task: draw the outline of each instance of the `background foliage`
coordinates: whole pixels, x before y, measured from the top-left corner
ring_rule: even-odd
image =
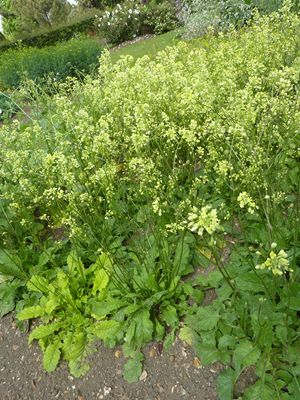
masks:
[[[100,54],[101,48],[98,42],[93,39],[74,39],[68,42],[54,46],[45,47],[41,49],[33,48],[26,48],[19,50],[8,50],[1,56],[0,71],[0,86],[4,88],[13,88],[19,86],[25,78],[38,82],[42,82],[49,74],[58,81],[64,80],[67,76],[78,76],[82,72],[88,72],[98,64],[98,58]]]

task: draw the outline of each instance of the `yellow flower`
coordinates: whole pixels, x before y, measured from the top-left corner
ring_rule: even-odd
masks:
[[[220,222],[217,215],[217,211],[210,205],[202,207],[199,211],[196,207],[193,207],[193,212],[188,214],[188,220],[187,224],[188,228],[193,232],[197,232],[199,236],[203,236],[204,231],[211,235],[213,233],[220,227],[219,222]]]
[[[271,271],[274,275],[278,275],[280,276],[287,272],[293,272],[293,270],[289,267],[289,263],[287,254],[284,250],[280,250],[277,255],[273,250],[272,250],[269,255],[269,256],[265,262],[256,266],[256,269],[267,270]]]

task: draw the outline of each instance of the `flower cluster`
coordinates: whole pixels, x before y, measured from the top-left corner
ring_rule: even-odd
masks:
[[[258,207],[257,206],[254,201],[248,193],[244,191],[240,193],[237,199],[239,203],[240,207],[242,209],[247,207],[247,211],[251,214],[253,214]]]
[[[197,207],[193,207],[192,212],[188,214],[188,220],[187,225],[188,229],[193,232],[197,232],[198,236],[203,236],[204,231],[211,235],[220,228],[220,222],[217,213],[216,209],[214,209],[209,205],[203,207],[199,210]]]
[[[275,275],[281,276],[286,273],[289,272],[293,272],[293,269],[289,268],[289,262],[287,253],[283,250],[280,250],[277,254],[272,250],[269,255],[269,256],[266,261],[261,264],[256,265],[256,269],[264,270],[268,270],[270,271]]]

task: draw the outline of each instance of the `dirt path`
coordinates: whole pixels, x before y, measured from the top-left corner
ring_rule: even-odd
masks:
[[[218,371],[215,367],[201,367],[199,361],[191,351],[185,347],[181,341],[177,341],[168,354],[164,352],[161,356],[154,345],[145,348],[146,361],[144,365],[144,380],[130,385],[125,382],[122,377],[122,367],[124,360],[120,351],[108,349],[99,346],[99,351],[91,357],[91,368],[88,374],[80,379],[73,379],[68,372],[65,362],[53,373],[49,374],[44,372],[42,368],[42,355],[37,345],[29,347],[27,343],[27,334],[22,333],[15,327],[12,316],[6,316],[0,320],[0,400],[67,400],[71,399],[82,400],[96,400],[100,399],[117,400],[217,400],[215,384]]]

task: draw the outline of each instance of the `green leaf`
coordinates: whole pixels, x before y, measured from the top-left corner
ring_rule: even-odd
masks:
[[[27,289],[33,292],[39,292],[44,294],[48,294],[49,292],[49,282],[45,278],[38,275],[33,275],[27,283]]]
[[[142,309],[142,310],[136,313],[134,317],[134,321],[136,322],[135,336],[134,341],[136,346],[139,347],[151,341],[154,329],[153,323],[151,320],[150,314],[149,310],[145,309]]]
[[[215,362],[220,360],[221,354],[221,353],[214,344],[196,342],[194,346],[197,354],[201,360],[202,364],[204,365],[208,365]]]
[[[288,386],[289,393],[293,394],[293,396],[295,399],[299,399],[300,397],[300,379],[295,377],[291,383]]]
[[[105,253],[102,253],[97,259],[95,264],[93,265],[97,268],[103,269],[107,271],[111,271],[113,269],[113,265],[111,259],[109,255]]]
[[[134,356],[128,360],[124,366],[124,377],[127,382],[132,383],[137,382],[142,372],[142,362],[144,358],[144,355],[140,352],[135,352]]]
[[[97,323],[91,327],[90,332],[100,339],[105,340],[114,335],[119,331],[122,325],[123,324],[119,322],[114,320],[110,320],[108,321],[104,321]]]
[[[191,298],[196,301],[197,304],[201,304],[204,298],[204,292],[202,290],[198,289],[194,289],[191,295]]]
[[[75,360],[71,360],[69,363],[70,374],[76,378],[79,378],[84,375],[89,371],[90,367],[87,363],[82,363],[79,361]]]
[[[62,326],[64,325],[63,322],[56,322],[46,325],[42,325],[35,328],[30,334],[28,340],[30,344],[35,339],[37,340],[49,336],[55,332],[61,329]]]
[[[52,314],[55,309],[60,305],[60,301],[59,297],[52,294],[49,294],[48,298],[47,296],[47,301],[44,307],[45,307],[45,311],[48,315]]]
[[[33,306],[31,307],[27,307],[25,308],[17,314],[17,317],[20,321],[35,318],[40,317],[44,315],[44,309],[40,306]]]
[[[165,338],[163,348],[164,346],[164,350],[168,351],[171,347],[175,340],[175,336],[176,330],[175,328],[168,334],[167,334]]]
[[[174,262],[174,266],[176,271],[178,271],[178,274],[181,276],[188,274],[193,271],[193,267],[189,264],[190,252],[190,248],[188,244],[183,240],[183,241],[180,239],[177,245],[175,253]]]
[[[60,340],[57,340],[57,341],[48,345],[44,353],[43,363],[44,369],[48,372],[53,372],[56,368],[60,359],[61,353],[60,349],[61,349],[62,344]]]
[[[242,370],[244,368],[251,365],[255,365],[258,360],[260,356],[261,352],[258,348],[254,347],[252,343],[251,342],[247,340],[237,345],[234,351],[233,358],[233,363],[235,368],[238,372]]]
[[[41,267],[45,265],[51,260],[52,252],[53,249],[47,249],[49,250],[45,251],[41,254],[40,254],[38,262],[38,266]]]
[[[223,279],[223,277],[220,271],[217,270],[212,272],[208,275],[200,275],[195,279],[195,283],[204,286],[206,286],[214,288],[218,287],[221,282]]]
[[[95,277],[92,290],[92,295],[94,295],[98,292],[96,291],[100,291],[106,288],[109,282],[109,277],[107,273],[106,273],[104,269],[102,269],[95,272]]]
[[[72,361],[75,363],[79,363],[84,356],[86,352],[86,347],[88,343],[87,336],[86,332],[81,330],[78,330],[80,331],[75,332],[72,338],[72,342],[67,344],[69,345],[67,347],[64,343],[63,351],[64,350],[65,357],[68,361]]]
[[[4,284],[0,284],[0,318],[12,311],[15,307],[15,300],[17,291],[19,287],[20,286],[13,283],[2,283]]]
[[[220,338],[218,343],[218,347],[220,350],[224,350],[228,348],[232,349],[233,347],[234,349],[236,341],[235,337],[228,334],[225,334]]]
[[[289,301],[289,308],[296,311],[300,311],[300,298],[298,297],[291,297]]]
[[[127,330],[125,340],[126,338],[126,343],[129,345],[131,345],[131,341],[132,343],[134,336],[135,338],[136,327],[136,323],[135,319],[131,320],[130,322]]]
[[[248,400],[281,400],[278,396],[276,391],[271,388],[267,385],[261,380],[258,380],[254,385],[247,389],[246,390],[244,394],[243,399]]]
[[[247,272],[238,276],[235,281],[236,286],[240,291],[261,292],[265,292],[265,288],[260,277],[253,272]]]
[[[191,346],[193,344],[194,336],[193,330],[189,327],[187,326],[185,326],[181,328],[179,332],[179,338],[183,341],[187,343],[187,344]]]
[[[0,273],[0,284],[11,281],[13,279],[15,279],[11,276],[5,275]]]
[[[85,282],[85,269],[83,264],[81,260],[76,251],[72,251],[67,258],[67,262],[68,268],[70,275],[73,275],[75,271],[76,269],[77,271],[81,277],[83,282]]]
[[[173,328],[177,326],[178,322],[178,318],[177,311],[175,307],[171,305],[168,305],[168,306],[164,308],[161,314],[161,320],[165,322],[171,327]]]
[[[155,318],[155,340],[158,341],[162,340],[165,334],[165,327],[161,324],[157,318]]]
[[[197,332],[210,330],[214,329],[217,325],[220,318],[219,311],[219,310],[214,308],[214,306],[210,305],[212,306],[200,307],[198,310],[196,315],[189,318],[188,317],[188,321],[191,327],[197,331]]]
[[[125,305],[126,305],[126,301],[115,298],[109,298],[104,301],[100,302],[93,300],[90,303],[92,307],[92,317],[96,319],[102,319],[113,312],[113,311],[117,310]]]
[[[257,343],[262,347],[270,348],[272,347],[273,339],[273,328],[271,324],[272,323],[267,323],[260,327],[257,337]]]
[[[234,385],[235,373],[233,369],[229,368],[222,370],[218,377],[217,382],[218,394],[220,399],[225,400],[232,400],[233,396]]]
[[[15,255],[9,252],[8,250],[0,249],[0,273],[6,275],[18,278],[22,280],[26,278],[26,275],[22,269],[22,263],[18,256]]]

